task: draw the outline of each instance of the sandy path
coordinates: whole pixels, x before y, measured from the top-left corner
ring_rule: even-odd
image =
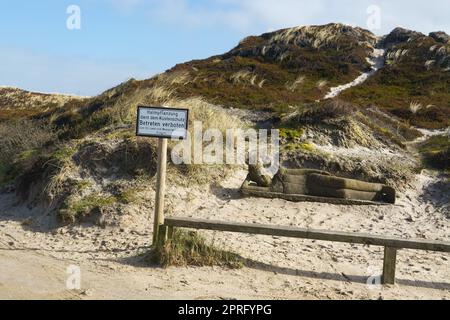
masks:
[[[373,69],[368,72],[363,73],[351,82],[346,84],[331,88],[328,94],[324,98],[324,100],[334,98],[341,94],[342,92],[351,88],[359,85],[363,83],[377,71],[384,66],[385,59],[384,54],[385,56],[385,49],[375,49],[371,57],[367,59]]]
[[[0,195],[0,298],[123,299],[220,299],[289,299],[389,299],[401,298],[412,299],[450,299],[450,258],[448,254],[403,250],[399,254],[397,285],[370,290],[366,285],[367,277],[378,273],[382,265],[382,248],[262,236],[213,232],[201,232],[216,243],[255,261],[252,266],[237,270],[227,270],[219,268],[170,268],[166,270],[144,266],[140,254],[147,250],[152,229],[148,217],[142,212],[151,212],[152,208],[144,206],[136,207],[129,218],[129,225],[122,230],[93,228],[85,226],[48,231],[50,217],[41,214],[39,210],[11,206],[12,198],[8,195]],[[241,198],[236,190],[245,177],[245,172],[239,172],[219,187],[208,190],[192,190],[169,187],[169,207],[176,215],[231,221],[253,222],[334,230],[365,232],[405,237],[434,239],[450,241],[449,207],[450,195],[437,188],[438,178],[430,174],[420,175],[414,185],[400,198],[398,206],[370,207],[342,206],[312,203],[293,203],[281,200]],[[66,289],[67,269],[70,265],[80,266],[82,275],[82,290],[70,291]],[[33,216],[33,223],[24,223],[25,216]]]

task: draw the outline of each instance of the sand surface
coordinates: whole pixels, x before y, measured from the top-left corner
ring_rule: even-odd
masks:
[[[146,266],[141,255],[148,249],[152,233],[152,204],[135,206],[132,213],[122,218],[123,230],[87,226],[55,228],[53,217],[42,214],[41,209],[14,205],[12,194],[2,194],[0,198],[0,298],[55,299],[319,299],[450,299],[450,254],[403,250],[398,254],[397,285],[374,288],[367,285],[368,277],[380,275],[382,266],[383,248],[376,247],[274,237],[201,231],[208,239],[253,261],[250,266],[237,270],[217,268],[172,268],[164,269]],[[423,172],[400,198],[397,206],[346,206],[312,203],[294,203],[282,200],[246,198],[240,196],[238,189],[245,177],[245,172],[239,171],[217,187],[205,189],[187,189],[168,186],[168,210],[170,215],[252,223],[259,223],[329,230],[363,232],[409,238],[421,238],[450,241],[450,194],[447,183],[431,173]],[[68,290],[66,285],[69,275],[66,270],[70,265],[79,266],[81,273],[81,290]]]

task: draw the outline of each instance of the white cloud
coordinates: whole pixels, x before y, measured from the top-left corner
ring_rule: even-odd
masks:
[[[225,8],[217,5],[216,1],[212,1],[208,4],[202,3],[192,4],[192,1],[180,0],[167,0],[163,1],[155,0],[150,0],[152,5],[148,8],[148,13],[151,18],[163,23],[174,25],[180,25],[191,28],[201,28],[219,26],[231,27],[237,30],[244,30],[250,27],[250,18],[245,11]]]
[[[33,53],[28,50],[5,47],[0,47],[0,84],[10,86],[20,87],[27,90],[49,92],[71,93],[79,95],[95,95],[120,83],[132,77],[139,78],[149,78],[151,75],[145,69],[135,65],[69,57],[56,57]]]
[[[398,26],[403,26],[426,33],[432,31],[439,30],[450,31],[450,20],[448,16],[450,9],[450,1],[444,0],[398,0],[394,1],[386,0],[363,0],[359,1],[347,0],[254,0],[213,0],[206,2],[202,1],[198,2],[186,0],[151,0],[146,2],[152,18],[164,23],[174,24],[186,27],[228,27],[243,33],[283,28],[300,25],[313,24],[325,24],[331,22],[340,22],[367,28],[368,15],[367,10],[368,6],[376,5],[381,8],[381,30],[373,30],[383,35]]]
[[[141,4],[143,3],[143,0],[106,0],[108,1],[118,10],[125,13],[129,13],[133,11]]]

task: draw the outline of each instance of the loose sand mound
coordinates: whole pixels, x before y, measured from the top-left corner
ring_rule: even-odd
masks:
[[[24,206],[13,206],[12,195],[2,195],[0,213],[0,269],[7,271],[0,273],[0,297],[96,299],[169,298],[215,299],[219,298],[266,299],[392,299],[437,299],[450,298],[450,285],[448,278],[450,263],[448,254],[401,250],[398,257],[397,286],[369,289],[365,283],[370,276],[380,274],[383,256],[382,248],[261,236],[212,232],[202,232],[210,241],[254,261],[246,268],[232,271],[219,268],[179,268],[159,269],[146,266],[140,254],[146,252],[152,236],[151,214],[153,209],[150,201],[137,205],[128,206],[129,210],[124,215],[121,228],[95,228],[90,225],[58,228],[48,233],[50,218],[37,208],[31,211]],[[416,180],[400,197],[398,206],[374,207],[344,206],[310,203],[293,203],[281,200],[241,198],[237,189],[247,173],[242,171],[213,189],[176,187],[168,185],[168,207],[171,215],[252,223],[260,223],[345,231],[353,231],[413,238],[422,238],[449,241],[448,206],[450,195],[437,188],[437,183],[444,183],[437,177],[426,173],[418,176]],[[81,266],[83,288],[79,291],[65,291],[66,269],[70,265]],[[147,199],[152,200],[153,192],[147,189]]]

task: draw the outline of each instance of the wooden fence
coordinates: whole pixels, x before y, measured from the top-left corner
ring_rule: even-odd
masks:
[[[395,275],[397,250],[402,249],[407,249],[431,251],[444,252],[450,252],[450,243],[446,242],[429,240],[417,240],[397,238],[393,237],[367,234],[317,230],[278,226],[257,224],[236,223],[187,218],[169,218],[165,219],[164,225],[160,226],[160,241],[163,242],[173,234],[174,228],[186,228],[204,230],[210,230],[275,236],[315,240],[367,245],[378,246],[384,247],[384,252],[383,273],[382,280],[383,284],[395,284]]]

